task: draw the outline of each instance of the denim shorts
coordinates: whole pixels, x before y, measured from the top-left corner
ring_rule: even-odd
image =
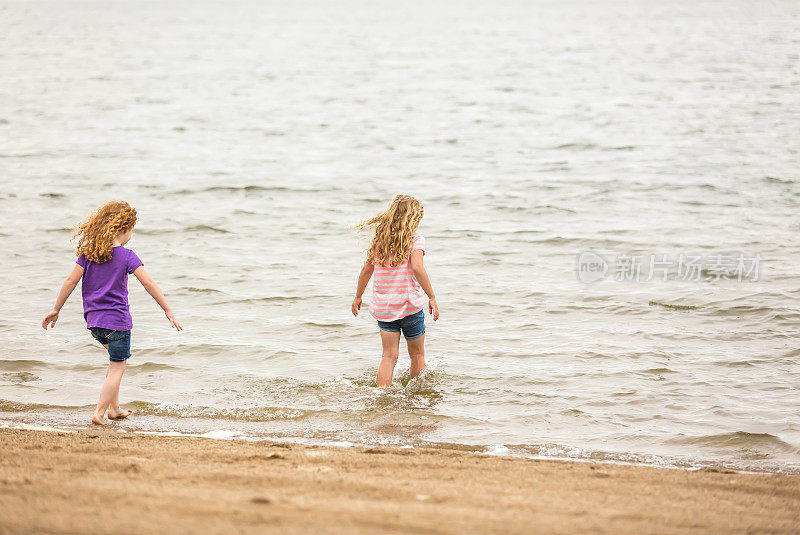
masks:
[[[99,342],[108,346],[109,358],[111,362],[124,362],[131,356],[130,349],[131,330],[122,331],[112,330],[99,327],[91,327],[90,331],[93,337]]]
[[[413,340],[422,336],[425,332],[424,309],[415,313],[393,321],[388,322],[378,321],[378,325],[381,330],[392,332],[399,332],[402,330],[403,336],[408,340]]]

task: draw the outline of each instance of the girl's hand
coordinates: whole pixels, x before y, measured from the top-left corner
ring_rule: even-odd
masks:
[[[46,315],[42,322],[43,329],[48,330],[48,324],[51,328],[54,327],[59,316],[59,311],[54,309],[50,313]]]
[[[355,297],[353,301],[351,309],[354,316],[358,317],[358,313],[361,307],[362,302],[362,298],[358,297]]]
[[[171,311],[169,312],[165,312],[165,314],[167,318],[170,323],[170,325],[179,331],[182,331],[183,329],[179,322],[175,319],[174,315]]]
[[[439,310],[438,305],[435,298],[430,298],[429,301],[429,311],[431,315],[433,315],[434,322],[435,321],[437,321],[439,316]]]

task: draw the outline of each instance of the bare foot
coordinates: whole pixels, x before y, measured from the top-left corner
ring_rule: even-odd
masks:
[[[108,418],[114,420],[121,420],[126,418],[132,414],[132,411],[121,409],[113,410],[115,409],[109,409],[108,414]]]
[[[102,416],[104,415],[98,415],[96,412],[92,417],[92,422],[97,425],[107,425],[109,422]]]

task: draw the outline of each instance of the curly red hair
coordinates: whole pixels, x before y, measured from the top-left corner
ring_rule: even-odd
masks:
[[[77,225],[74,237],[80,236],[77,247],[77,256],[85,255],[87,260],[97,263],[103,263],[111,259],[113,247],[113,241],[117,235],[133,228],[138,220],[136,211],[129,203],[122,201],[109,201],[101,206],[85,220]]]

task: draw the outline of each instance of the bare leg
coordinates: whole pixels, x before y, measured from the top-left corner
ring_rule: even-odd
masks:
[[[122,409],[119,404],[119,384],[117,386],[112,404],[109,406],[108,413],[108,417],[112,419],[117,420],[123,419],[129,416],[133,411]]]
[[[122,410],[119,405],[119,384],[118,386],[113,399],[108,409],[108,417],[112,419],[123,419],[127,417],[131,414],[132,411]],[[106,377],[107,379],[110,369],[111,361],[106,371]],[[107,343],[102,345],[107,349],[108,349]]]
[[[116,420],[120,420],[130,416],[132,411],[122,409],[119,405],[119,397],[120,383],[117,383],[116,388],[114,392],[114,396],[110,405],[108,409],[108,418]]]
[[[126,367],[126,362],[109,362],[109,364],[105,380],[101,389],[100,398],[94,414],[92,418],[92,422],[99,425],[107,423],[105,419],[105,414],[118,392],[122,377]]]
[[[413,340],[407,340],[407,344],[409,355],[411,361],[410,374],[410,378],[412,379],[419,375],[426,367],[425,360],[424,340],[425,334]]]
[[[377,374],[377,387],[391,387],[394,369],[398,359],[399,353],[399,348],[400,332],[392,332],[380,330],[382,345],[382,357]]]

